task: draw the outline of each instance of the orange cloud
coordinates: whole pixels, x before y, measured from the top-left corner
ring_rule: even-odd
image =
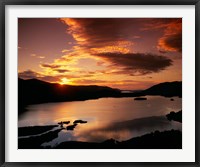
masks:
[[[64,23],[68,25],[68,27],[67,32],[70,33],[77,42],[77,43],[81,48],[82,50],[85,49],[88,51],[93,52],[98,52],[98,53],[107,51],[111,52],[115,52],[126,53],[131,51],[131,47],[135,43],[133,42],[134,36],[131,37],[129,32],[126,29],[128,24],[132,23],[133,21],[132,19],[112,19],[108,18],[104,19],[102,18],[83,18],[79,19],[73,18],[61,18],[63,19],[59,19]],[[126,39],[129,38],[128,40]]]
[[[173,51],[182,52],[182,21],[183,20],[179,19],[178,20],[169,24],[168,25],[165,30],[164,32],[164,36],[159,39],[158,44],[158,48],[161,52],[164,51]]]
[[[158,40],[158,44],[157,47],[160,52],[163,53],[175,51],[180,52],[182,51],[182,19],[180,18],[168,18],[163,19],[161,18],[159,19],[149,19],[143,28],[140,29],[143,31],[152,31],[163,30],[164,32],[163,36]]]

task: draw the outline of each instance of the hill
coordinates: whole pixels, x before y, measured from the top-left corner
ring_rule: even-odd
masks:
[[[141,96],[154,95],[168,97],[173,97],[175,96],[182,97],[182,82],[180,81],[175,81],[173,82],[168,82],[160,83],[149,88],[148,89],[135,92],[131,93],[123,93],[123,96],[130,97],[137,97]]]
[[[147,95],[159,95],[167,97],[171,97],[175,96],[182,97],[182,82],[180,81],[176,81],[174,82],[166,82],[155,85],[143,91],[144,94]]]
[[[171,97],[175,96],[182,97],[182,82],[174,81],[176,82],[167,82],[158,84],[151,87],[145,90],[131,93],[122,93],[119,89],[115,89],[105,86],[100,86],[92,85],[82,86],[66,85],[62,85],[55,83],[50,83],[35,79],[24,80],[19,78],[18,81],[18,101],[19,113],[23,111],[24,111],[25,106],[29,105],[30,104],[35,104],[51,102],[75,101],[80,101],[84,100],[95,99],[103,97],[134,97],[150,95],[158,95],[167,97]]]
[[[19,111],[25,106],[30,104],[34,104],[50,102],[72,101],[78,101],[82,100],[95,99],[103,97],[115,97],[120,95],[121,91],[117,89],[113,89],[109,87],[103,86],[90,85],[86,86],[82,86],[62,85],[54,83],[50,83],[35,79],[26,80],[20,79],[18,79],[18,97]]]

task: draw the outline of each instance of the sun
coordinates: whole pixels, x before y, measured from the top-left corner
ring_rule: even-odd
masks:
[[[63,78],[62,78],[60,82],[59,83],[59,84],[64,85],[65,84],[69,84],[70,82],[70,80],[65,77]]]

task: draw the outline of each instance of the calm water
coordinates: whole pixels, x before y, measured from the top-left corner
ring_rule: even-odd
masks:
[[[28,111],[19,117],[18,127],[24,126],[45,125],[49,125],[56,124],[60,121],[70,121],[72,122],[77,119],[81,119],[89,122],[85,124],[78,124],[74,130],[74,131],[63,130],[59,133],[57,138],[48,143],[43,143],[43,146],[50,145],[52,146],[64,141],[70,140],[79,141],[89,141],[100,142],[110,138],[113,138],[119,140],[126,140],[130,138],[154,131],[156,130],[181,129],[181,123],[175,122],[171,122],[166,119],[164,115],[172,111],[178,111],[182,109],[182,98],[174,98],[174,101],[170,101],[170,98],[167,98],[159,96],[147,96],[147,100],[143,101],[135,101],[134,98],[104,98],[93,100],[71,102],[49,103],[28,106]]]

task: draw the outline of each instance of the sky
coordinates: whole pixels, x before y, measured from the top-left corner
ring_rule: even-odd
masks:
[[[107,86],[124,90],[132,90],[145,89],[153,85],[163,82],[182,81],[182,18],[18,18],[18,77],[24,79],[30,79],[34,78],[53,83],[76,85],[94,85]]]

